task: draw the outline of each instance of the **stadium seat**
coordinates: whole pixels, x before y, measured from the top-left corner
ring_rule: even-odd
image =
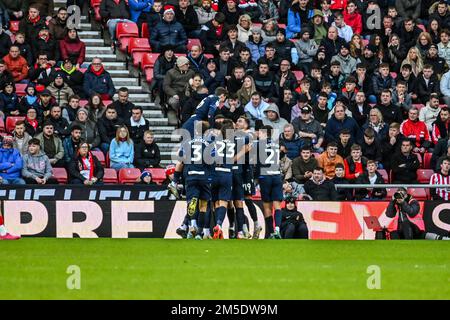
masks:
[[[197,45],[201,47],[202,47],[201,43],[199,39],[188,39],[187,46],[187,50],[190,51],[192,47],[192,46]]]
[[[86,107],[89,102],[88,100],[80,100],[79,103],[80,107]]]
[[[109,152],[107,152],[106,155],[106,167],[109,168],[110,168],[110,161]]]
[[[104,173],[103,182],[106,184],[116,184],[118,183],[117,174],[116,170],[115,170],[111,168],[104,168]]]
[[[390,72],[391,77],[395,79],[397,78],[397,73],[395,72]]]
[[[104,167],[106,166],[106,159],[104,153],[102,151],[94,150],[92,152],[93,155],[97,157],[97,158]]]
[[[79,68],[79,71],[84,74],[87,70],[87,68]]]
[[[8,116],[6,119],[6,130],[9,134],[10,133],[14,130],[16,122],[25,120],[25,117],[23,116]]]
[[[158,184],[162,184],[162,182],[166,180],[166,176],[165,171],[163,168],[148,168],[144,170],[150,172],[152,176],[152,180]]]
[[[417,200],[428,200],[429,198],[429,193],[426,191],[429,189],[425,188],[408,188],[408,193],[412,195]]]
[[[298,83],[301,83],[299,82],[303,79],[304,75],[302,71],[297,70],[292,72],[294,73],[294,74],[296,78]]]
[[[19,30],[19,25],[20,21],[10,21],[10,23],[9,30],[14,34],[18,32]]]
[[[420,111],[420,109],[421,109],[425,106],[422,104],[413,104],[412,106],[416,108]]]
[[[423,31],[426,32],[426,27],[422,24],[417,24],[417,27]]]
[[[65,168],[60,168],[54,167],[53,169],[52,167],[53,173],[53,177],[57,180],[59,184],[67,184],[68,182],[68,176],[67,172]]]
[[[286,24],[283,24],[279,23],[278,26],[280,28],[286,29]]]
[[[417,179],[419,183],[424,184],[429,184],[431,176],[434,174],[434,171],[430,169],[418,169],[417,172]]]
[[[119,22],[117,25],[116,30],[116,37],[120,44],[120,45],[119,49],[123,52],[127,52],[127,49],[129,45],[130,40],[133,38],[138,38],[139,36],[139,31],[138,27],[136,23],[123,22]]]
[[[100,22],[102,21],[102,18],[100,14],[100,8],[101,0],[90,0],[90,6],[93,12],[95,19],[95,21]]]
[[[139,169],[135,168],[131,168],[125,169],[126,168],[119,170],[119,174],[118,176],[120,185],[121,184],[126,184],[130,185],[131,184],[135,184],[138,178],[140,177],[141,173]]]
[[[426,169],[434,169],[432,168],[431,167],[431,163],[432,153],[425,153],[424,155],[423,164],[423,168]]]
[[[0,132],[5,132],[6,128],[5,127],[4,119],[1,117],[0,118]]]
[[[130,41],[128,49],[128,53],[132,56],[133,65],[138,68],[142,60],[143,55],[147,53],[151,52],[149,41],[147,38],[131,38]]]
[[[394,194],[397,190],[397,188],[386,188],[387,194],[385,200],[391,200]]]
[[[113,103],[113,100],[103,100],[103,103],[106,107]]]
[[[141,65],[141,70],[144,71],[148,68],[153,68],[155,63],[159,56],[159,54],[157,53],[146,53],[142,56]]]
[[[256,201],[262,200],[261,199],[261,193],[259,189],[256,189],[255,195],[252,196],[252,199]]]
[[[145,78],[148,83],[150,83],[152,81],[153,77],[153,68],[146,68],[144,72],[145,74]]]
[[[369,40],[365,39],[361,39],[363,46],[365,47],[369,44]]]
[[[377,171],[381,174],[383,178],[385,183],[388,184],[389,182],[389,176],[386,170],[382,169],[378,169]]]
[[[204,54],[204,57],[207,59],[213,59],[214,57],[214,55],[212,54]]]
[[[141,37],[144,38],[149,38],[149,32],[148,23],[144,22],[146,23],[142,23],[141,30]]]
[[[27,86],[27,84],[22,84],[19,83],[15,84],[16,95],[17,94],[19,96],[25,96],[26,94],[25,90]]]

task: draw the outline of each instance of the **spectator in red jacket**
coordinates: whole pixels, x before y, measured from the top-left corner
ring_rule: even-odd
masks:
[[[437,144],[440,139],[446,139],[449,137],[450,131],[450,111],[448,107],[442,107],[437,119],[434,122],[432,126],[432,140],[435,145]]]
[[[28,65],[27,60],[20,55],[20,50],[18,46],[14,45],[10,47],[9,54],[4,57],[3,59],[5,63],[7,70],[11,73],[13,77],[15,82],[20,82],[26,79],[28,75]]]
[[[71,59],[70,60],[74,66],[75,64],[77,69],[79,69],[81,64],[85,61],[85,54],[86,46],[84,42],[79,39],[78,33],[76,29],[67,29],[65,38],[62,41],[61,39],[59,44],[60,48],[61,60]]]
[[[425,122],[418,120],[418,116],[419,112],[416,107],[412,107],[408,113],[408,119],[403,122],[400,127],[400,131],[405,137],[411,141],[414,147],[413,152],[416,153],[426,153],[427,149],[431,147],[431,138]]]
[[[357,7],[355,3],[353,1],[349,1],[346,6],[346,10],[343,11],[344,21],[346,24],[352,28],[354,34],[361,34],[363,29],[362,18],[361,14],[357,11]]]
[[[333,0],[335,1],[331,1],[331,4],[330,9],[333,11],[339,11],[344,10],[347,6],[347,0]]]
[[[361,146],[357,144],[353,144],[351,148],[351,155],[344,160],[345,174],[345,179],[352,181],[356,180],[358,177],[367,172],[367,163],[368,159],[362,156]]]

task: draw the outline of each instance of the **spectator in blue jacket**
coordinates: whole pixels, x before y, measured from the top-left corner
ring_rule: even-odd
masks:
[[[298,157],[304,144],[299,135],[295,131],[293,124],[285,124],[283,133],[281,133],[279,141],[281,154],[281,159],[285,155],[292,160]]]
[[[256,63],[257,63],[259,59],[265,55],[265,48],[267,44],[267,43],[262,37],[262,32],[261,28],[257,27],[253,27],[251,31],[252,33],[249,37],[249,39],[245,44],[250,50],[252,60]]]
[[[164,8],[163,20],[156,25],[151,31],[150,38],[150,42],[153,52],[161,52],[162,47],[167,46],[172,46],[172,47],[176,53],[186,53],[187,36],[185,31],[183,27],[179,22],[175,21],[175,12],[174,7],[170,5],[166,5]]]
[[[143,22],[146,22],[146,14],[149,13],[152,8],[154,0],[129,0],[128,3],[130,11],[130,18],[134,23],[135,21],[138,25],[142,25]]]
[[[131,140],[129,132],[126,126],[122,126],[117,129],[115,139],[112,140],[110,146],[109,153],[111,165],[110,166],[117,171],[123,168],[134,168],[133,164],[134,160],[134,145],[133,140]]]
[[[110,74],[105,70],[101,58],[95,57],[92,62],[88,69],[84,75],[84,80],[83,85],[84,93],[89,97],[96,93],[100,94],[103,100],[111,100],[114,95],[116,91]]]
[[[326,125],[325,132],[325,138],[328,143],[333,141],[337,142],[338,140],[339,134],[344,128],[349,130],[351,135],[350,141],[350,145],[354,143],[359,143],[362,139],[362,135],[361,130],[356,122],[353,118],[346,115],[346,106],[338,104],[335,107],[333,116],[329,119]]]
[[[298,34],[301,32],[302,26],[307,24],[314,14],[314,10],[308,7],[308,0],[299,0],[298,3],[294,3],[288,11],[286,33],[286,39],[298,38]],[[302,17],[307,17],[306,21],[302,21]]]
[[[0,148],[0,170],[1,184],[11,184],[22,185],[26,183],[21,177],[21,173],[23,165],[23,161],[21,156],[19,150],[13,148],[13,137],[9,136],[4,136],[2,144],[2,148]]]
[[[16,116],[20,114],[19,107],[19,100],[17,95],[15,92],[15,87],[14,83],[10,82],[12,83],[6,83],[1,93],[0,94],[0,108],[3,114],[3,117],[10,116]]]
[[[71,131],[70,136],[69,136],[63,141],[64,155],[64,161],[67,165],[71,163],[76,157],[78,148],[82,140],[81,141],[82,127],[76,124],[71,126]]]

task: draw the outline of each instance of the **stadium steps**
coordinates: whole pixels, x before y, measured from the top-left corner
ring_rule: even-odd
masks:
[[[79,37],[86,45],[86,63],[90,63],[94,57],[98,57],[102,59],[106,70],[111,74],[114,84],[116,88],[125,87],[129,88],[129,100],[144,109],[144,116],[150,123],[151,128],[154,133],[156,141],[160,147],[162,160],[160,164],[165,165],[171,163],[172,150],[180,142],[181,136],[171,136],[176,128],[168,125],[168,120],[164,115],[159,105],[151,102],[149,94],[142,85],[139,85],[139,80],[137,75],[130,72],[130,68],[127,67],[122,54],[115,54],[109,45],[106,44],[98,27],[93,18],[89,23],[86,16],[82,16],[79,28]],[[55,0],[55,12],[57,12],[58,8],[66,5],[66,0]],[[117,95],[115,95],[113,100],[117,100]]]

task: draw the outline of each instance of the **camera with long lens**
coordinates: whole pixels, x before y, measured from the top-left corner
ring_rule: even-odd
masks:
[[[404,198],[404,194],[402,192],[398,191],[394,193],[394,199],[399,200],[403,199]]]

